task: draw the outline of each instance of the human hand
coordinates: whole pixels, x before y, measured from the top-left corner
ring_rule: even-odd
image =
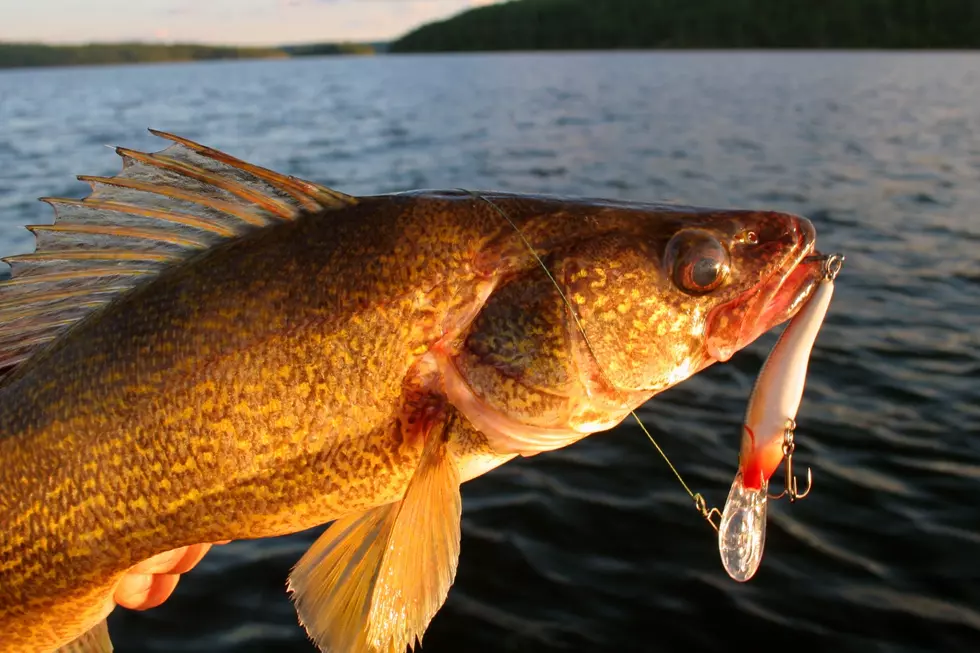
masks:
[[[168,599],[176,587],[180,575],[194,568],[210,549],[212,544],[206,543],[182,547],[156,555],[138,564],[129,570],[116,588],[113,598],[115,603],[122,607],[134,610],[145,610],[159,606]],[[213,544],[225,544],[231,540],[224,540]]]

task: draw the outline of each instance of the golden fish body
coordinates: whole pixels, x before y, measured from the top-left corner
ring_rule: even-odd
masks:
[[[335,521],[289,577],[299,616],[314,642],[326,651],[402,651],[422,634],[451,586],[459,544],[459,485],[514,457],[557,448],[614,425],[645,400],[744,346],[788,317],[816,279],[801,262],[813,249],[813,228],[803,219],[781,214],[441,190],[356,198],[262,169],[174,136],[175,146],[155,155],[119,150],[128,164],[119,177],[90,179],[95,191],[84,201],[52,200],[59,214],[54,226],[37,227],[38,252],[11,259],[14,277],[0,287],[0,362],[14,366],[0,387],[0,652],[110,650],[104,625],[114,588],[130,567],[158,553],[200,542],[279,536]]]

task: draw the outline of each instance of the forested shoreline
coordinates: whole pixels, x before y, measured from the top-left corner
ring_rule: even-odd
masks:
[[[32,43],[0,43],[0,68],[295,57],[353,54],[530,50],[700,49],[980,49],[980,0],[824,0],[808,3],[767,0],[512,0],[467,11],[448,19],[421,26],[393,42],[353,43],[322,43],[261,48],[189,44],[114,43],[58,46]]]
[[[349,54],[370,54],[383,44],[359,43],[329,43],[260,48],[248,47],[218,46],[201,44],[157,44],[133,42],[57,46],[32,43],[0,43],[0,68],[117,64],[242,59],[262,59]]]
[[[803,48],[808,49],[980,49],[980,0],[823,0],[809,3],[769,0],[513,0],[503,3],[473,9],[444,21],[424,25],[390,44],[390,52],[429,52],[514,50]]]

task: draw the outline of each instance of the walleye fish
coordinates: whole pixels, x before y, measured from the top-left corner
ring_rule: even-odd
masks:
[[[810,221],[790,214],[452,190],[355,197],[246,162],[178,136],[153,131],[172,144],[155,154],[117,148],[124,167],[115,177],[79,177],[94,189],[82,200],[53,198],[54,224],[34,226],[36,251],[8,258],[13,277],[0,285],[0,366],[10,370],[0,383],[0,646],[5,653],[112,650],[104,620],[114,607],[112,592],[129,569],[155,555],[191,544],[279,536],[333,522],[294,567],[287,581],[301,624],[323,652],[401,652],[421,639],[453,583],[460,545],[461,484],[514,458],[554,450],[610,428],[651,397],[739,350],[792,315],[820,278],[821,268],[804,261],[814,250],[815,233]]]

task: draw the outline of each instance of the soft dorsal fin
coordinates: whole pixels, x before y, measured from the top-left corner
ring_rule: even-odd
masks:
[[[315,212],[352,205],[356,199],[314,183],[261,168],[227,154],[168,133],[149,130],[173,144],[157,153],[145,153],[116,147],[123,160],[122,172],[113,177],[78,176],[92,186],[92,192],[85,199],[41,198],[55,208],[54,224],[27,226],[36,236],[35,252],[2,259],[11,266],[11,278],[0,283],[0,369],[9,369],[30,357],[35,350],[59,337],[79,320],[156,274],[164,267],[211,246],[276,221],[291,220],[305,212]]]

